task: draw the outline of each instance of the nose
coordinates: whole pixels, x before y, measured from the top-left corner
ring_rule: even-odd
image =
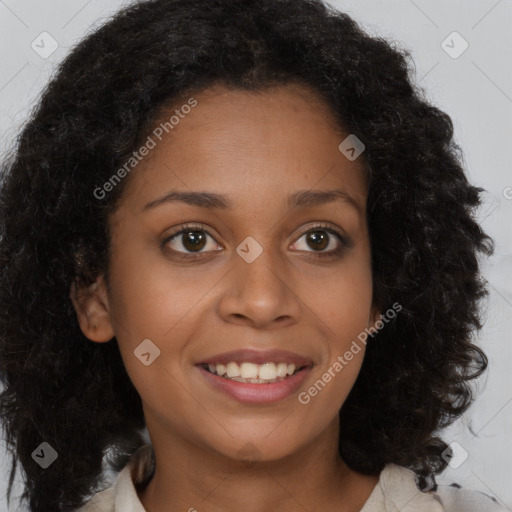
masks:
[[[286,263],[275,257],[264,249],[257,259],[249,263],[235,253],[234,258],[234,269],[226,276],[225,287],[218,305],[218,311],[224,320],[228,322],[260,328],[284,327],[298,322],[303,308],[302,302],[297,294],[291,272],[285,268]]]

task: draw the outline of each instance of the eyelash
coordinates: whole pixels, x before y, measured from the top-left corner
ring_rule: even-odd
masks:
[[[319,231],[325,231],[336,237],[339,242],[339,246],[335,249],[327,252],[305,251],[313,258],[319,257],[322,258],[331,257],[331,258],[340,256],[344,249],[350,247],[352,244],[350,239],[328,225],[320,222],[318,225],[313,226],[299,236],[298,240],[308,233]],[[190,224],[188,223],[181,226],[179,231],[177,231],[172,234],[163,241],[162,246],[164,247],[172,240],[185,232],[193,230],[198,231],[202,231],[215,240],[215,238],[204,226],[197,224]],[[174,249],[170,249],[175,256],[189,260],[194,260],[201,259],[204,252],[196,252],[198,253],[174,251]]]

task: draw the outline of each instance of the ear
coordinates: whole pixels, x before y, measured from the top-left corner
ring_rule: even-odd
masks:
[[[106,342],[112,339],[114,335],[109,309],[109,305],[105,281],[103,275],[100,275],[95,282],[90,285],[85,285],[76,280],[71,284],[70,291],[70,297],[76,312],[79,325],[84,335],[93,342]]]

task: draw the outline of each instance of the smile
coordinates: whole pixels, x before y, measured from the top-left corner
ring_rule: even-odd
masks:
[[[247,348],[222,353],[207,357],[197,362],[195,366],[203,377],[206,384],[212,389],[239,402],[254,404],[262,404],[276,402],[286,398],[297,392],[314,365],[313,360],[307,356],[281,349],[256,350]]]
[[[216,364],[202,365],[211,373],[227,379],[239,382],[254,383],[272,383],[281,381],[301,370],[294,364],[268,362],[263,364],[258,364],[247,362],[239,364],[235,362],[230,362],[226,364]]]

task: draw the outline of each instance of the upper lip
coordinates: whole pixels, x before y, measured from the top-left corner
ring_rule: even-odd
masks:
[[[311,359],[292,352],[280,349],[265,350],[243,349],[239,349],[215,355],[202,360],[197,365],[205,365],[226,364],[230,362],[242,363],[247,362],[255,364],[263,364],[268,362],[293,364],[297,367],[312,366],[313,362]]]

